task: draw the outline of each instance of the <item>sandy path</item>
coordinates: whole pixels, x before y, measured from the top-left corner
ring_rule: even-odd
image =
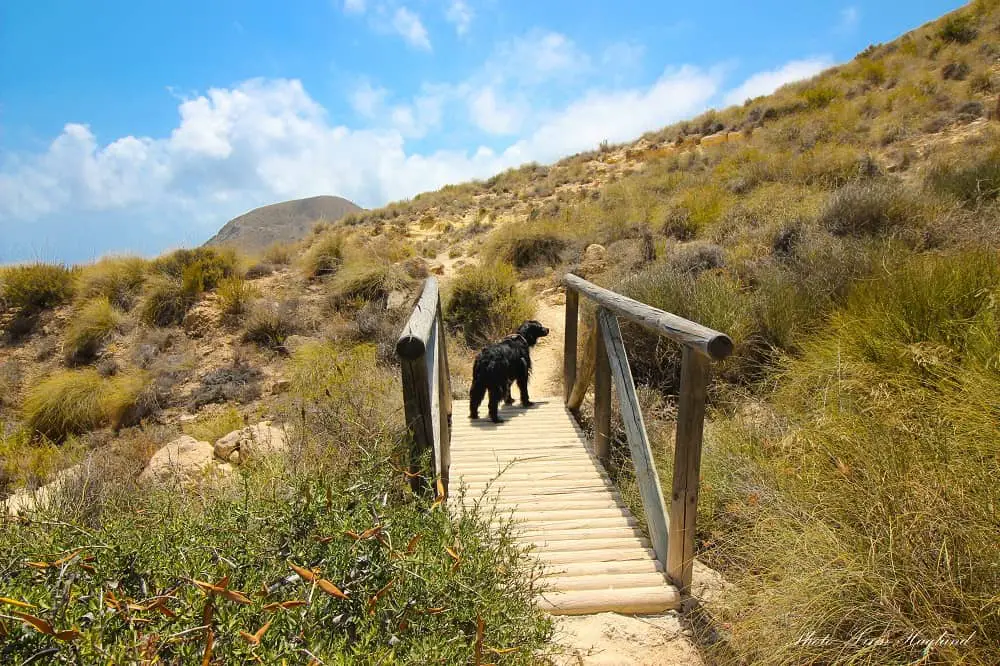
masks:
[[[539,397],[562,396],[562,353],[565,331],[565,295],[557,291],[549,291],[537,297],[536,319],[549,329],[549,335],[539,341],[532,353],[533,376],[529,390]]]

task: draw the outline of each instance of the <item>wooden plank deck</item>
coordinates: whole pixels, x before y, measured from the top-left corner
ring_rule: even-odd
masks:
[[[505,422],[497,425],[485,418],[486,406],[481,406],[482,417],[474,422],[468,418],[468,401],[454,401],[449,494],[455,498],[464,486],[466,505],[482,499],[496,501],[498,508],[511,511],[518,524],[518,539],[531,546],[545,568],[547,590],[538,600],[540,607],[554,614],[586,614],[610,611],[625,613],[655,613],[679,607],[680,593],[668,581],[638,523],[620,497],[580,429],[560,398],[541,398],[533,408],[503,407],[500,413]]]

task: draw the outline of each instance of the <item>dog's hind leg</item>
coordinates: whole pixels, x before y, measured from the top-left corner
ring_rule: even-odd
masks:
[[[506,390],[503,402],[505,405],[509,406],[513,404],[514,400],[512,396],[511,389],[514,381],[506,381]]]
[[[486,387],[482,382],[474,381],[470,390],[470,419],[478,419],[478,409],[486,393]]]
[[[504,395],[504,384],[499,385],[492,385],[488,387],[489,395],[489,416],[494,423],[500,423],[503,421],[499,416],[499,404]]]

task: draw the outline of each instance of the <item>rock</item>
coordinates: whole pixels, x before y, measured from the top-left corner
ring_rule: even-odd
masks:
[[[403,268],[411,278],[418,279],[425,278],[429,274],[429,270],[427,260],[422,257],[411,257],[403,262]]]
[[[407,296],[406,292],[395,290],[389,293],[387,298],[386,309],[391,310],[402,309],[405,305],[407,300]]]
[[[54,477],[52,481],[34,490],[24,489],[17,490],[3,502],[7,514],[13,516],[21,515],[32,511],[46,508],[57,493],[62,490],[65,483],[76,481],[83,476],[84,470],[81,464],[77,464],[58,472]]]
[[[607,249],[603,246],[599,244],[591,244],[584,250],[584,261],[606,261],[607,257]]]
[[[428,268],[430,272],[436,275],[443,275],[445,271],[444,266],[441,262],[435,260],[428,262]]]
[[[254,425],[232,432],[217,440],[214,446],[214,456],[220,460],[242,464],[248,459],[258,457],[283,453],[288,448],[286,432],[281,428],[274,427],[268,420]],[[235,452],[237,455],[235,460],[231,457]]]
[[[585,249],[582,262],[579,269],[582,276],[587,277],[607,270],[607,250],[604,246],[597,244],[591,244]]]
[[[239,451],[234,451],[230,453],[227,459],[228,463],[235,465],[239,464]]]
[[[150,460],[146,468],[139,477],[140,482],[148,482],[164,484],[193,484],[207,480],[219,473],[224,473],[214,461],[212,445],[184,434],[157,451]]]
[[[291,382],[286,379],[279,379],[274,382],[271,391],[272,394],[279,394],[287,392],[291,387]]]
[[[199,304],[190,310],[185,316],[182,322],[182,326],[187,334],[193,338],[199,338],[218,329],[219,323],[218,312],[212,307],[206,304]]]

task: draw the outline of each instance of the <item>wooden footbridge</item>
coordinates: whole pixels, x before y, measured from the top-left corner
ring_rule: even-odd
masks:
[[[705,398],[711,361],[727,357],[733,344],[724,334],[617,294],[570,274],[565,276],[566,312],[564,351],[564,396],[538,399],[532,408],[508,407],[501,412],[504,423],[468,419],[468,402],[452,400],[437,281],[429,277],[411,317],[396,345],[402,368],[406,420],[413,432],[414,458],[431,449],[438,492],[489,512],[494,509],[515,519],[517,535],[543,563],[545,575],[538,604],[553,614],[583,614],[600,612],[653,613],[678,607],[691,582]],[[617,318],[621,316],[681,345],[683,355],[671,496],[664,501]],[[606,471],[610,445],[612,383],[616,393],[643,506],[642,522],[630,512]],[[596,303],[593,343],[585,351],[583,367],[594,368],[594,433],[590,440],[574,419],[589,385],[591,372],[578,372],[577,361],[580,294]]]

